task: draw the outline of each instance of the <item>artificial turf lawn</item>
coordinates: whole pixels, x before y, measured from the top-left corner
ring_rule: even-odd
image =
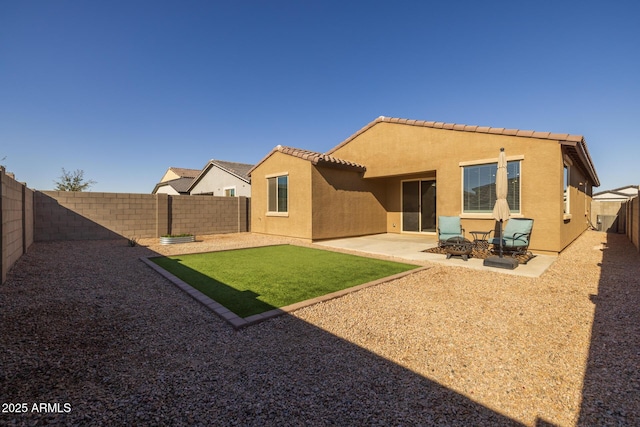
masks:
[[[416,268],[418,266],[357,256],[334,252],[290,245],[273,246],[197,254],[150,258],[157,264],[241,317],[245,317],[327,294]]]

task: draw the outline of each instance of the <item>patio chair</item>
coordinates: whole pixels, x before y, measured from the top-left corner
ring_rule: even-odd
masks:
[[[441,248],[448,238],[459,237],[464,238],[464,230],[461,225],[460,217],[456,216],[438,216],[438,243]]]
[[[502,237],[503,251],[515,255],[522,255],[527,254],[533,225],[533,219],[525,218],[512,218],[507,221],[507,223],[502,233]],[[500,238],[496,237],[490,242],[492,243],[494,252],[499,250],[500,242]]]

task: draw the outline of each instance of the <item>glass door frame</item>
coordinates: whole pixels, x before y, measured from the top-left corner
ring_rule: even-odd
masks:
[[[437,234],[437,224],[434,220],[434,230],[423,231],[423,218],[424,214],[423,209],[423,192],[422,188],[424,182],[431,183],[436,186],[436,180],[434,176],[433,178],[416,178],[401,180],[400,185],[400,226],[401,233],[430,234]],[[418,182],[418,191],[417,195],[418,201],[418,230],[405,230],[405,204],[404,185],[408,182]],[[434,210],[433,215],[435,216],[437,212],[437,192],[435,193],[433,202]]]

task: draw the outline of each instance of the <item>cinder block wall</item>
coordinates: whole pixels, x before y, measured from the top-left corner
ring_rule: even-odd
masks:
[[[156,237],[156,216],[157,204],[155,195],[118,193],[48,191],[36,192],[35,202],[36,206],[35,241],[70,240],[92,240],[111,239],[121,237]]]
[[[170,196],[171,204],[171,234],[181,234],[185,233],[200,234],[212,234],[248,231],[248,205],[246,197],[191,196],[184,195]]]
[[[626,235],[640,252],[640,197],[636,197],[622,204],[626,211],[627,221]]]
[[[598,216],[613,216],[618,218],[617,223],[617,230],[609,230],[612,232],[624,233],[626,229],[626,214],[625,203],[621,201],[607,201],[593,200],[591,204],[591,222],[594,226],[598,227],[597,220]]]
[[[1,256],[0,271],[1,283],[4,283],[8,272],[22,255],[26,252],[33,242],[34,232],[34,225],[33,204],[34,192],[21,183],[6,174],[4,168],[0,167],[0,214]]]
[[[35,241],[60,240],[85,240],[108,239],[121,237],[132,238],[159,237],[166,234],[213,234],[249,231],[248,219],[248,201],[246,197],[235,198],[202,196],[172,196],[165,194],[142,194],[46,191],[36,193]]]

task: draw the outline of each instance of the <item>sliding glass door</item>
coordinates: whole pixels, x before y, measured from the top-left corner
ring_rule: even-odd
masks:
[[[436,184],[435,180],[402,181],[402,231],[415,232],[436,232]]]

